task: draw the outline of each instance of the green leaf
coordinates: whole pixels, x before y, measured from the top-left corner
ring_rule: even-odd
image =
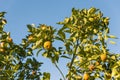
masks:
[[[76,37],[74,36],[78,33],[76,32],[73,33],[69,36],[72,37]]]
[[[65,18],[64,22],[67,23],[69,22],[69,18]]]
[[[64,30],[64,32],[71,33],[71,31],[69,30]]]
[[[93,14],[99,9],[97,9],[93,7],[89,9],[88,12],[89,14]]]
[[[34,32],[35,31],[35,27],[32,25],[28,24],[27,26],[28,30],[28,32]]]
[[[60,37],[56,36],[55,39],[57,40],[59,40],[63,42],[65,41]]]
[[[37,52],[37,54],[36,52],[37,57],[40,52],[41,51],[42,51],[41,47]]]
[[[26,62],[27,63],[31,63],[32,61],[29,57]]]
[[[64,32],[60,31],[59,30],[58,35],[63,39],[67,38],[66,37]]]
[[[66,23],[62,22],[57,22],[57,24],[58,24],[62,25]]]
[[[112,38],[117,39],[117,37],[113,35],[107,35],[108,38]]]
[[[44,71],[42,80],[50,80],[50,73],[45,72]]]
[[[45,51],[42,55],[42,56],[47,57],[48,57],[48,53],[46,52]]]
[[[63,58],[70,59],[71,59],[71,58],[65,55],[60,56]]]
[[[0,17],[4,17],[4,14],[7,12],[0,12]]]
[[[32,26],[29,24],[27,25],[28,31],[32,31]]]
[[[73,45],[69,42],[65,43],[66,50],[70,53],[71,49],[70,46]]]
[[[36,41],[36,42],[32,47],[33,50],[41,47],[41,44],[43,40],[42,39],[38,41]]]

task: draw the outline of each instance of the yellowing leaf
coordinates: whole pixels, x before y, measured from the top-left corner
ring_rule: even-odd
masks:
[[[113,35],[109,35],[106,37],[111,38],[117,39],[117,37]]]
[[[112,70],[112,77],[116,76],[117,72],[117,71],[114,67]]]
[[[113,41],[109,41],[110,44],[115,44],[117,43]]]
[[[101,70],[103,70],[102,65],[100,65],[95,68],[97,68]]]
[[[90,14],[92,14],[96,12],[96,8],[93,7],[89,9],[88,12]]]
[[[68,23],[69,19],[70,18],[65,18],[64,22],[67,23]]]

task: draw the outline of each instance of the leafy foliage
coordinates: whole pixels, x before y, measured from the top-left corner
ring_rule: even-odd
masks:
[[[50,73],[46,72],[41,73],[40,68],[43,63],[39,61],[38,62],[34,56],[35,51],[37,56],[41,53],[42,56],[51,60],[62,76],[64,80],[94,80],[98,79],[105,80],[109,80],[113,79],[118,80],[120,79],[120,56],[119,54],[111,53],[108,48],[108,42],[112,43],[110,44],[115,44],[115,42],[109,40],[112,38],[113,39],[117,39],[117,37],[113,35],[110,35],[109,29],[108,24],[109,26],[109,19],[108,17],[104,17],[102,12],[98,9],[92,7],[89,9],[77,9],[73,8],[71,16],[64,19],[64,21],[56,23],[62,26],[59,30],[55,29],[51,26],[45,25],[46,24],[41,24],[37,26],[33,24],[28,24],[27,26],[29,34],[24,38],[22,40],[21,44],[15,44],[13,40],[10,35],[10,32],[6,32],[4,31],[4,27],[7,22],[4,18],[4,16],[5,12],[1,12],[0,15],[0,79],[4,79],[5,80],[9,78],[10,80],[12,79],[23,80],[30,79],[50,80]],[[69,59],[69,61],[71,61],[66,64],[68,70],[68,74],[64,74],[57,64],[59,63],[59,59],[61,59],[62,58]],[[53,45],[60,41],[64,44],[61,48],[60,46],[56,47]]]
[[[3,80],[11,80],[15,79],[19,80],[30,79],[39,79],[40,77],[40,75],[42,75],[40,71],[40,67],[42,63],[37,61],[33,56],[33,51],[31,47],[25,47],[25,46],[20,44],[18,45],[14,43],[12,38],[10,36],[10,32],[5,32],[4,30],[4,26],[7,22],[4,18],[4,12],[1,12],[0,15],[0,79]],[[32,74],[33,71],[37,72],[35,73],[37,74]]]
[[[120,66],[115,64],[117,63],[117,60],[119,63],[119,54],[116,54],[109,52],[109,49],[107,49],[107,43],[109,38],[116,38],[115,36],[111,35],[109,35],[109,30],[108,26],[109,22],[109,18],[108,17],[104,17],[101,11],[100,10],[93,7],[89,9],[87,9],[77,10],[73,8],[72,11],[72,15],[68,18],[64,18],[66,19],[62,22],[57,23],[64,26],[58,31],[59,38],[65,43],[66,49],[66,54],[70,54],[69,55],[71,58],[71,62],[68,63],[68,66],[69,70],[67,76],[68,80],[81,80],[84,74],[88,73],[90,77],[89,78],[90,80],[97,79],[103,79],[108,80],[108,75],[110,76],[109,79],[113,78],[118,79],[119,79],[120,75],[117,73],[119,72],[117,68],[120,68]],[[114,56],[115,57],[114,60],[110,58]],[[66,35],[70,35],[66,38],[63,36],[68,36]],[[83,78],[86,80],[89,80],[84,77]],[[88,67],[91,65],[92,65],[92,67]],[[97,64],[95,63],[99,63],[99,65]],[[115,69],[116,71],[113,70]],[[113,41],[112,43],[114,43]],[[114,73],[116,74],[113,74]]]

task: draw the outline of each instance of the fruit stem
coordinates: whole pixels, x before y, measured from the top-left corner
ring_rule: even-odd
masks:
[[[64,80],[66,80],[64,74],[63,73],[56,63],[55,61],[54,65],[55,63],[55,66],[58,70],[62,76]]]

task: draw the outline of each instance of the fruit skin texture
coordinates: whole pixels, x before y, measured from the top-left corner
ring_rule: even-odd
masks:
[[[48,50],[52,48],[52,42],[51,41],[47,41],[45,42],[44,43],[44,49]]]
[[[83,80],[88,80],[90,76],[89,75],[88,73],[85,73],[83,77],[85,79]]]
[[[101,54],[100,57],[102,61],[105,61],[107,59],[107,55],[105,54]]]

